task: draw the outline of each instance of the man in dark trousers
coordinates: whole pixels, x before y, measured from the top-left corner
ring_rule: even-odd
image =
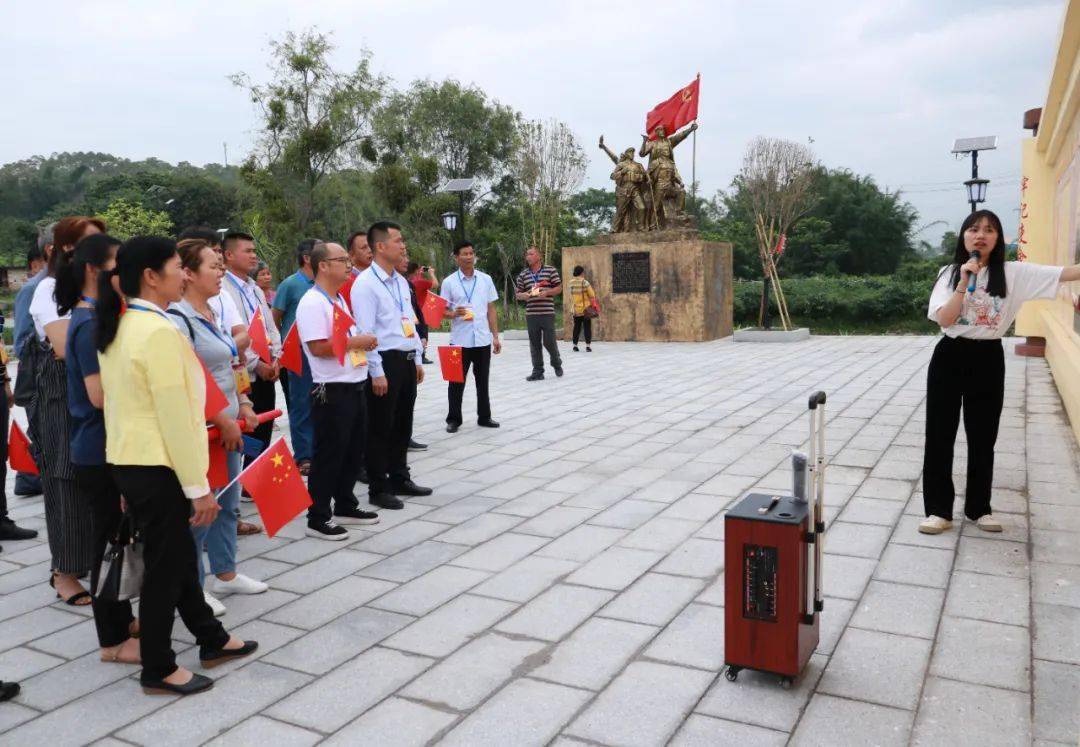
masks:
[[[463,241],[454,248],[454,257],[459,269],[443,281],[440,294],[448,303],[446,314],[451,318],[450,344],[462,347],[463,374],[467,377],[472,367],[477,396],[478,426],[496,429],[500,425],[492,419],[488,385],[492,352],[498,355],[502,349],[498,334],[497,306],[498,294],[491,276],[475,268],[475,249],[469,241]],[[450,382],[448,386],[449,409],[446,430],[450,433],[457,432],[463,422],[462,404],[465,382]]]
[[[370,382],[368,389],[368,427],[365,453],[369,483],[369,503],[383,508],[400,510],[404,504],[397,496],[427,496],[432,490],[413,483],[407,463],[407,457],[417,385],[423,381],[422,346],[416,327],[418,321],[412,308],[410,287],[406,279],[395,269],[405,255],[406,247],[399,225],[381,220],[368,229],[368,239],[374,258],[373,264],[357,278],[351,290],[352,306],[361,334],[376,336],[379,346],[367,353]]]
[[[557,270],[552,266],[543,264],[541,254],[537,247],[530,245],[525,254],[526,267],[516,278],[516,298],[526,303],[526,318],[532,362],[532,372],[526,381],[536,381],[544,379],[544,365],[542,347],[547,349],[552,367],[557,377],[563,376],[562,363],[555,336],[555,313],[554,298],[561,293],[561,279]]]

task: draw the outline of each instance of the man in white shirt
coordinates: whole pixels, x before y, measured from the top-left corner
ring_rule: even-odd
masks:
[[[234,231],[226,233],[222,240],[223,254],[227,271],[222,286],[222,295],[230,296],[243,321],[245,328],[249,326],[257,310],[261,309],[263,322],[270,346],[272,362],[268,364],[249,351],[247,355],[247,364],[252,377],[250,398],[257,413],[273,410],[276,405],[275,383],[280,373],[281,338],[273,319],[272,312],[262,291],[250,276],[258,264],[258,258],[253,237],[246,233]],[[272,433],[273,421],[267,421],[256,428],[251,435],[268,447]]]
[[[413,483],[407,463],[407,449],[412,429],[413,409],[418,384],[423,381],[422,344],[416,329],[417,321],[412,309],[410,287],[406,279],[394,270],[407,249],[399,225],[381,220],[368,229],[368,243],[374,254],[373,264],[358,276],[351,290],[352,306],[362,333],[373,334],[378,340],[378,347],[367,355],[372,385],[368,389],[368,426],[365,447],[369,485],[369,503],[389,509],[401,509],[404,505],[397,496],[427,496],[432,490]]]
[[[490,275],[475,269],[476,254],[473,245],[466,240],[454,247],[454,256],[459,270],[443,281],[440,294],[448,303],[446,314],[451,320],[450,344],[462,347],[463,372],[466,379],[472,367],[477,394],[478,426],[496,429],[500,424],[492,420],[488,387],[491,355],[501,353],[501,343],[498,336],[497,305],[498,293]],[[446,430],[450,433],[456,432],[462,424],[462,399],[466,383],[450,382],[448,388],[449,409]]]
[[[330,540],[345,540],[348,531],[334,523],[331,513],[341,524],[378,524],[377,513],[360,510],[354,492],[356,477],[355,459],[362,449],[365,427],[365,392],[368,370],[365,352],[376,347],[376,338],[369,334],[358,334],[355,325],[350,325],[344,344],[344,362],[340,362],[334,344],[335,315],[341,320],[348,320],[347,306],[338,291],[348,274],[348,257],[342,246],[332,243],[317,243],[311,251],[311,266],[314,273],[314,284],[299,301],[296,311],[296,324],[312,376],[311,416],[314,437],[313,456],[308,485],[313,503],[308,512],[307,536]]]

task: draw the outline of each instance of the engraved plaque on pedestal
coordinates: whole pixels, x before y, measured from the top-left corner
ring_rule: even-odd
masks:
[[[645,252],[612,253],[612,283],[611,287],[613,293],[650,293],[651,286],[650,253]]]

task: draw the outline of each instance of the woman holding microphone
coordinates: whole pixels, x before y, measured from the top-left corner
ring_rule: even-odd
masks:
[[[124,243],[118,253],[114,272],[102,273],[97,302],[97,341],[107,437],[106,456],[116,483],[127,502],[143,538],[145,571],[140,599],[140,653],[143,667],[140,678],[144,690],[186,695],[210,688],[214,681],[177,666],[170,638],[176,611],[196,639],[204,665],[253,653],[258,643],[232,638],[215,618],[200,589],[195,545],[190,528],[210,526],[220,508],[207,482],[208,446],[204,417],[205,377],[191,345],[170,321],[164,309],[180,300],[184,277],[174,241],[160,237],[135,237]]]
[[[962,406],[968,452],[964,514],[983,531],[1000,532],[1003,527],[991,512],[994,450],[1003,403],[1005,366],[1001,337],[1008,331],[1022,304],[1029,300],[1054,298],[1061,283],[1080,279],[1080,265],[1066,268],[1005,260],[1006,248],[1001,222],[992,211],[982,210],[971,213],[960,227],[953,263],[940,271],[929,301],[928,319],[939,324],[944,334],[935,348],[928,369],[923,485],[926,519],[918,526],[921,533],[938,534],[951,528],[955,495],[952,477],[953,450]]]

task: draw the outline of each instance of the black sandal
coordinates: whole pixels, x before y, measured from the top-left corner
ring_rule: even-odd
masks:
[[[81,591],[65,599],[58,591],[56,595],[58,599],[61,599],[66,605],[76,607],[91,606],[87,604],[79,604],[78,602],[84,598],[92,600],[92,596],[90,592],[86,590],[81,590]],[[55,575],[50,576],[49,585],[55,589]]]

